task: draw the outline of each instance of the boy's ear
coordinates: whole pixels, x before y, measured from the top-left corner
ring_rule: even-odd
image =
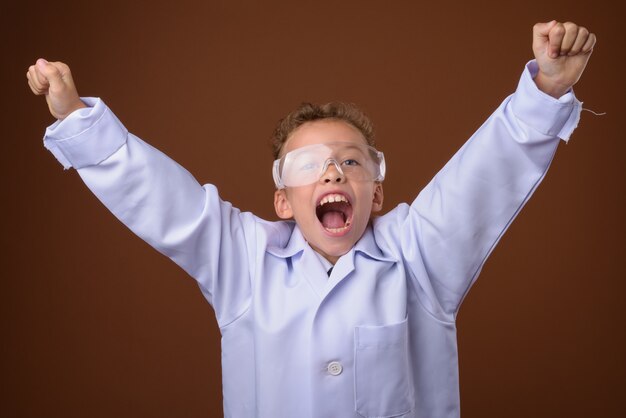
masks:
[[[372,212],[378,212],[382,210],[384,197],[383,188],[383,187],[382,183],[376,182],[374,188],[374,192],[372,204]]]
[[[293,217],[293,211],[289,202],[286,195],[285,189],[275,190],[274,203],[275,211],[278,217],[282,219],[289,219]]]

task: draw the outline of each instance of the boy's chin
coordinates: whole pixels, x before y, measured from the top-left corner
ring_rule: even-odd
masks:
[[[358,224],[354,224],[346,231],[329,231],[318,222],[315,229],[307,231],[311,234],[311,239],[305,238],[312,248],[321,255],[328,259],[334,259],[333,263],[340,257],[350,252],[357,242],[365,232],[365,227],[362,232],[358,230]]]
[[[326,238],[321,241],[314,244],[310,243],[314,250],[327,258],[330,257],[334,258],[338,258],[346,254],[354,247],[355,243],[353,240],[347,237],[341,237],[339,238]]]

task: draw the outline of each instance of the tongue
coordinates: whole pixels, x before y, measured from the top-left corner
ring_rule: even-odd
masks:
[[[341,228],[345,226],[344,216],[342,212],[336,211],[329,211],[324,213],[322,219],[322,223],[325,228]]]

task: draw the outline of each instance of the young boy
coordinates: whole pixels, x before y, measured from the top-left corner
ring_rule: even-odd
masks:
[[[40,60],[28,70],[29,84],[35,94],[45,94],[52,115],[60,120],[46,130],[44,144],[66,168],[74,166],[87,185],[123,223],[194,277],[215,311],[222,335],[224,414],[229,417],[451,417],[459,415],[458,374],[455,319],[460,304],[495,244],[544,176],[561,137],[566,141],[578,123],[581,105],[570,90],[582,73],[595,45],[595,36],[576,24],[551,22],[534,25],[533,48],[536,60],[527,65],[516,92],[506,100],[409,206],[403,203],[384,216],[371,218],[383,205],[384,156],[371,146],[372,130],[368,120],[354,107],[337,104],[321,106],[305,105],[284,119],[275,132],[275,208],[281,222],[267,222],[221,201],[214,185],[200,186],[188,172],[161,153],[128,132],[100,99],[79,99],[67,65]]]

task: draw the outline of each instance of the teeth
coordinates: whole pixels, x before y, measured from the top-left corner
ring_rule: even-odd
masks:
[[[328,231],[332,233],[338,233],[346,231],[350,226],[350,221],[347,221],[344,227],[336,228],[324,228]]]
[[[319,204],[319,206],[321,206],[327,203],[340,202],[345,202],[347,203],[348,201],[345,196],[344,196],[340,194],[331,194],[323,197]]]
[[[346,227],[338,228],[324,228],[328,231],[332,233],[339,233],[344,231],[348,229],[347,225]]]

